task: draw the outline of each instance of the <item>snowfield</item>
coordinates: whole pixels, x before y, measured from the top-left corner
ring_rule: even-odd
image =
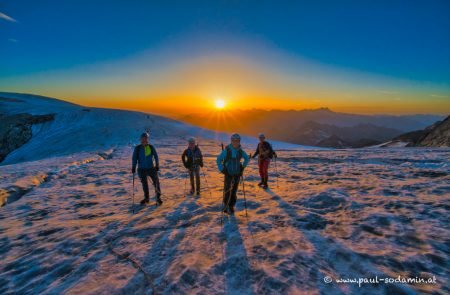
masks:
[[[228,141],[229,134],[213,132],[155,115],[136,112],[85,107],[49,98],[23,94],[0,93],[0,112],[7,114],[29,113],[34,115],[55,113],[55,121],[32,125],[32,139],[9,154],[0,166],[0,220],[0,294],[321,294],[450,294],[449,277],[450,229],[449,225],[450,193],[450,149],[399,148],[376,148],[352,150],[329,150],[276,142],[272,142],[279,155],[276,168],[272,162],[269,190],[264,191],[256,186],[259,180],[256,161],[252,160],[245,173],[247,217],[241,184],[235,216],[229,217],[221,215],[223,178],[216,169],[215,160],[220,151],[220,141]],[[136,205],[143,197],[139,180],[135,182],[135,206],[132,205],[131,153],[140,133],[150,128],[152,144],[157,148],[161,163],[160,174],[164,203],[161,207]],[[186,146],[186,137],[197,136],[205,158],[205,167],[202,171],[203,194],[198,198],[186,195],[187,173],[181,163],[181,154]],[[375,278],[436,278],[433,284],[411,284],[389,283],[368,284],[340,283],[340,279]],[[254,152],[256,138],[243,137],[242,141],[247,152]]]
[[[250,161],[245,183],[248,217],[245,216],[242,186],[239,193],[236,216],[221,219],[222,176],[216,171],[215,158],[220,151],[219,141],[204,139],[200,141],[206,164],[202,178],[203,190],[200,198],[185,195],[184,184],[188,175],[181,164],[180,154],[185,147],[184,136],[153,140],[161,159],[161,180],[164,204],[160,207],[135,205],[136,213],[132,212],[132,177],[130,171],[131,145],[9,165],[0,166],[1,196],[9,201],[0,211],[0,294],[32,293],[37,294],[184,294],[420,294],[424,293],[449,294],[450,213],[449,149],[422,149],[304,150],[284,149],[280,151],[277,166],[279,177],[277,186],[273,162],[271,168],[270,190],[264,191],[255,186],[258,180],[256,160]],[[335,282],[340,278],[399,277],[436,277],[436,284],[346,284]],[[142,190],[136,178],[136,203],[142,198]],[[254,145],[245,145],[247,152],[253,152]],[[331,283],[324,282],[325,276],[333,279]]]
[[[34,95],[0,92],[0,113],[11,115],[22,113],[37,115],[56,114],[53,121],[32,125],[32,136],[31,140],[19,148],[10,153],[0,165],[13,164],[28,161],[44,159],[50,157],[69,155],[74,153],[87,152],[94,152],[101,149],[134,144],[144,130],[149,130],[153,139],[165,139],[169,137],[183,137],[195,136],[220,140],[229,140],[229,134],[215,132],[156,115],[139,112],[111,109],[86,107],[51,98]],[[272,142],[280,148],[299,149],[311,149],[311,147],[279,142]],[[243,137],[249,143],[257,143],[257,138]]]

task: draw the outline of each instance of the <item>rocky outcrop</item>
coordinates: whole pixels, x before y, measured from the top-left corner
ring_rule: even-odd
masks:
[[[429,131],[428,129],[429,127],[427,128],[422,130],[418,130],[406,133],[399,136],[393,139],[394,142],[403,142],[408,143],[407,146],[415,146],[423,137],[427,135]]]
[[[450,116],[442,121],[439,121],[431,125],[424,129],[410,132],[398,136],[391,141],[384,145],[387,147],[397,143],[403,142],[408,147],[450,147]]]
[[[54,114],[42,115],[33,115],[26,113],[21,114],[9,115],[0,114],[0,163],[4,160],[9,153],[20,147],[31,139],[32,135],[32,125],[46,122],[54,120]]]
[[[437,123],[429,132],[425,135],[421,139],[415,146],[432,147],[450,147],[450,116],[449,116],[442,121]]]

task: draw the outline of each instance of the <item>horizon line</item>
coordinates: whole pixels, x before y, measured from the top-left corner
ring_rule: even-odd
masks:
[[[213,110],[216,112],[246,112],[250,111],[273,112],[295,112],[316,111],[320,111],[322,110],[334,113],[355,115],[374,116],[441,116],[450,116],[450,113],[405,113],[391,112],[379,113],[341,111],[325,106],[314,108],[301,108],[297,109],[293,108],[254,108],[228,108],[224,110]],[[184,116],[194,115],[207,110],[212,111],[207,107],[197,108],[196,111],[179,113],[176,108],[172,109],[168,108],[159,108],[151,110],[145,108],[119,107],[96,105],[86,105],[71,101],[70,99],[44,95],[28,92],[22,92],[4,91],[0,90],[0,93],[26,95],[54,99],[77,105],[84,107],[97,108],[131,111],[135,111],[145,113],[170,116],[172,114],[176,114]]]

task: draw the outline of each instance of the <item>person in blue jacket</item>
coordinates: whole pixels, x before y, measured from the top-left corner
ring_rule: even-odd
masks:
[[[158,175],[159,167],[159,159],[156,150],[153,145],[149,144],[149,134],[145,132],[140,136],[141,144],[136,146],[133,153],[132,160],[132,173],[134,174],[136,171],[136,166],[138,167],[137,172],[143,187],[144,195],[144,199],[140,202],[142,206],[149,203],[149,189],[148,182],[147,178],[150,177],[155,188],[156,196],[156,201],[158,205],[162,205],[161,195],[161,191],[159,179]]]
[[[224,212],[230,214],[234,214],[234,208],[237,198],[237,193],[239,182],[244,170],[247,166],[249,161],[249,155],[242,149],[240,144],[241,138],[239,134],[233,134],[231,137],[231,144],[227,145],[226,147],[217,158],[217,165],[220,172],[224,174],[224,194],[223,196]]]

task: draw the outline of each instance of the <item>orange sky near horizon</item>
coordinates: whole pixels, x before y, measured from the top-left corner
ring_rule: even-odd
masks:
[[[214,110],[214,101],[219,98],[226,101],[226,110],[240,109],[289,110],[313,109],[327,107],[334,111],[367,114],[407,114],[426,113],[446,115],[450,113],[450,90],[445,85],[405,80],[335,67],[281,53],[266,52],[258,53],[259,47],[249,54],[211,53],[204,53],[176,59],[163,48],[158,52],[146,52],[118,61],[86,65],[70,69],[63,69],[4,79],[2,90],[9,91],[26,92],[54,97],[87,106],[135,110],[173,116]]]
[[[266,97],[246,97],[226,95],[207,95],[165,96],[161,95],[161,98],[137,94],[133,96],[113,98],[106,96],[98,96],[92,95],[76,97],[67,97],[62,93],[56,93],[56,97],[79,104],[92,107],[102,107],[141,111],[172,116],[183,115],[204,112],[209,112],[216,109],[215,103],[217,99],[225,100],[225,110],[246,110],[250,109],[273,110],[297,110],[325,108],[338,112],[361,114],[423,114],[427,113],[445,115],[450,114],[450,99],[438,96],[430,96],[424,105],[423,99],[424,95],[416,94],[394,96],[389,94],[368,94],[359,96],[355,94],[341,95],[337,93],[333,96],[321,96],[286,98]]]

